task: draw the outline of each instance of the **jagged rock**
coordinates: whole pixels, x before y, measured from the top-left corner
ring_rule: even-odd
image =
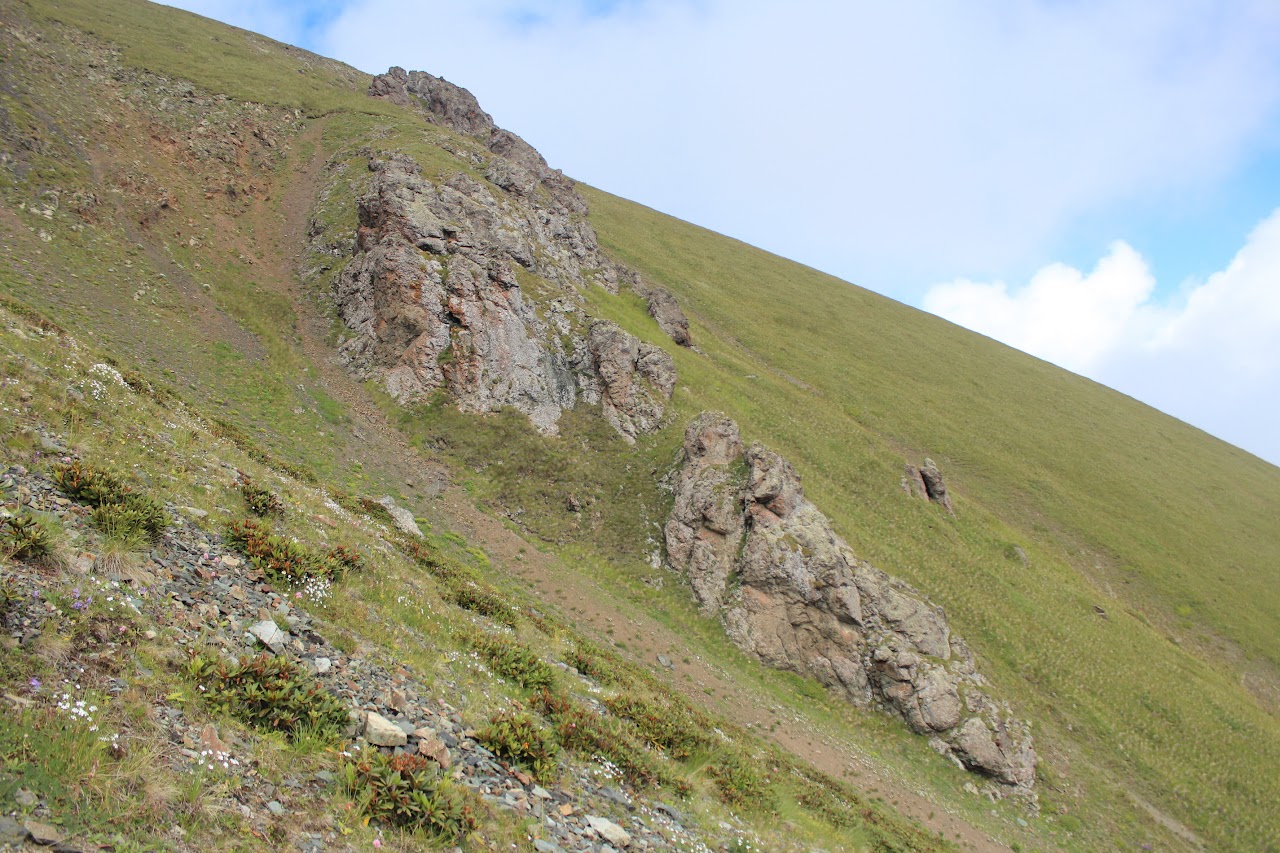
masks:
[[[905,465],[902,487],[908,494],[938,503],[954,516],[954,510],[941,473],[934,460],[926,458],[924,466],[919,468],[909,463]]]
[[[674,505],[664,531],[670,565],[687,575],[703,612],[719,614],[733,642],[770,666],[812,676],[858,705],[878,704],[900,717],[917,733],[935,736],[967,766],[1010,784],[1031,785],[1036,760],[1029,733],[983,693],[968,646],[951,633],[942,610],[906,584],[858,559],[816,506],[805,498],[798,475],[786,459],[757,443],[744,449],[736,424],[721,414],[703,413],[686,430],[682,463],[676,476]]]
[[[924,467],[920,471],[920,475],[924,482],[924,486],[929,499],[945,507],[950,513],[955,514],[941,473],[932,459],[926,459]]]
[[[655,319],[661,329],[671,337],[674,342],[681,346],[688,347],[692,346],[688,319],[671,293],[663,288],[650,287],[647,298],[649,314]]]
[[[553,170],[536,150],[516,134],[498,127],[468,90],[428,73],[392,67],[386,74],[374,77],[368,94],[406,106],[419,105],[428,120],[442,125],[460,134],[480,140],[490,152],[502,158],[485,177],[504,189],[527,196],[535,185],[541,184],[557,202],[575,214],[585,214],[588,208],[570,180],[557,170]]]
[[[660,348],[641,342],[611,324],[594,323],[583,311],[581,288],[593,282],[616,293],[620,276],[637,286],[659,326],[679,344],[689,346],[688,321],[668,291],[641,283],[638,275],[615,264],[600,251],[596,235],[585,217],[587,206],[571,183],[519,137],[497,127],[469,92],[431,74],[394,68],[372,80],[370,95],[420,109],[425,118],[483,143],[492,156],[472,161],[484,166],[487,184],[461,172],[437,184],[423,178],[419,165],[400,153],[373,158],[371,191],[360,198],[356,256],[337,279],[336,300],[340,316],[355,335],[341,345],[340,355],[358,376],[380,378],[394,397],[404,403],[426,400],[437,390],[446,390],[464,410],[483,412],[510,406],[526,414],[540,431],[555,435],[560,414],[580,402],[601,403],[606,417],[627,440],[657,427],[675,382],[674,361]],[[538,276],[560,292],[527,297],[519,281],[522,268]]]
[[[588,350],[600,381],[599,394],[601,405],[608,420],[621,435],[631,443],[639,433],[651,432],[660,425],[666,402],[671,397],[676,381],[676,374],[673,358],[660,348],[640,341],[610,321],[598,320],[591,324],[588,340]]]
[[[728,466],[742,455],[742,447],[736,426],[729,418],[703,415],[686,432],[684,447],[686,462],[681,471],[673,509],[665,526],[665,541],[669,561],[687,574],[703,612],[715,612],[723,601],[729,576],[735,568],[736,548],[742,537],[744,523],[736,486]]]
[[[407,72],[401,67],[391,67],[387,73],[375,77],[369,86],[369,94],[405,106],[413,105],[413,95],[420,99],[431,114],[438,117],[448,126],[466,135],[487,134],[495,128],[492,118],[482,109],[473,95],[468,90],[421,71]]]
[[[340,355],[358,376],[380,378],[394,397],[405,403],[426,399],[436,390],[445,388],[465,411],[486,412],[510,406],[527,415],[539,431],[554,435],[560,414],[581,400],[593,404],[606,395],[605,415],[629,439],[656,426],[676,375],[669,355],[624,333],[603,335],[592,348],[581,332],[588,319],[572,297],[596,251],[593,232],[555,224],[555,218],[496,197],[476,180],[461,174],[437,186],[422,178],[418,164],[400,154],[370,164],[375,176],[370,192],[359,200],[358,254],[338,279],[336,299],[340,316],[355,335],[341,346]],[[537,306],[524,298],[515,270],[519,265],[566,286],[568,297],[544,300]],[[615,346],[636,353],[628,370]],[[635,385],[635,375],[648,384]]]

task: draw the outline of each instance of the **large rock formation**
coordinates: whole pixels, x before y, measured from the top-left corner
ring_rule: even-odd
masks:
[[[691,346],[688,321],[672,294],[662,287],[643,280],[638,274],[616,264],[600,253],[595,232],[586,221],[587,205],[568,177],[549,167],[544,158],[519,136],[497,126],[469,91],[428,73],[394,67],[371,82],[369,95],[421,110],[425,119],[480,141],[493,156],[485,164],[485,178],[525,206],[534,208],[534,224],[547,223],[543,236],[561,240],[569,252],[550,252],[550,263],[529,267],[540,274],[558,277],[562,272],[579,285],[586,277],[609,290],[616,292],[620,278],[648,303],[649,312],[662,330],[681,346]],[[545,251],[550,244],[546,239],[535,241]]]
[[[358,199],[359,224],[354,257],[338,278],[335,296],[340,317],[354,334],[341,345],[340,354],[357,376],[378,378],[400,402],[418,401],[443,388],[466,411],[492,411],[509,405],[526,414],[538,430],[554,435],[561,413],[579,403],[601,404],[606,417],[627,440],[658,427],[675,384],[675,365],[668,353],[584,312],[583,288],[595,284],[616,292],[620,275],[630,284],[644,286],[637,275],[618,266],[601,253],[594,231],[585,219],[586,205],[571,183],[521,139],[497,127],[467,91],[428,74],[395,69],[374,79],[370,94],[421,109],[426,118],[483,141],[491,155],[475,163],[485,168],[484,182],[462,171],[436,183],[426,178],[418,164],[402,153],[371,158],[372,181],[367,193]],[[534,298],[520,283],[526,270],[538,284]]]
[[[1031,786],[1036,759],[1029,731],[980,689],[984,682],[965,643],[951,632],[942,611],[906,584],[858,559],[816,506],[805,499],[797,473],[785,459],[757,443],[744,448],[736,424],[722,415],[704,413],[688,427],[675,486],[675,502],[664,531],[670,565],[686,574],[704,612],[719,615],[734,643],[769,665],[813,677],[858,705],[878,704],[904,719],[913,731],[935,737],[934,744],[970,768],[1010,785]]]

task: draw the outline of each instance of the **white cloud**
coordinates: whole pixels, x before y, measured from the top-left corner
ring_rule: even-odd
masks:
[[[963,279],[936,286],[927,293],[923,305],[924,309],[1077,372],[1086,372],[1121,341],[1154,289],[1155,282],[1141,256],[1124,242],[1117,242],[1089,275],[1064,264],[1054,264],[1037,271],[1027,286],[1011,294],[1005,282],[979,283]]]
[[[926,310],[1111,386],[1280,465],[1280,455],[1280,325],[1280,212],[1279,208],[1254,229],[1230,264],[1201,283],[1188,283],[1174,303],[1154,300],[1155,283],[1141,255],[1119,241],[1089,274],[1059,263],[1037,272],[1026,286],[1011,289],[1004,283],[975,283],[964,279],[934,286],[923,299]]]

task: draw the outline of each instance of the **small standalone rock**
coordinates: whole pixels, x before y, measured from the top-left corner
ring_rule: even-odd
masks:
[[[368,712],[365,719],[364,736],[369,743],[378,746],[395,747],[407,744],[408,737],[401,727],[375,712]]]
[[[386,508],[398,528],[405,533],[419,538],[423,536],[411,511],[405,508],[399,507],[391,496],[387,495],[381,498],[378,503]]]
[[[617,847],[628,847],[631,842],[631,835],[619,826],[606,818],[595,816],[587,816],[587,822],[604,839]]]
[[[250,627],[247,631],[276,654],[282,654],[289,640],[289,635],[280,629],[273,620],[263,620]]]
[[[54,826],[34,820],[29,820],[24,822],[23,826],[36,844],[47,846],[55,845],[62,841],[63,837],[60,831]]]

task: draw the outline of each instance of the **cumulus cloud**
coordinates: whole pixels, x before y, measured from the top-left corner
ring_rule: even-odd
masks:
[[[1280,212],[1279,208],[1256,227],[1227,267],[1201,282],[1188,282],[1172,300],[1156,298],[1156,283],[1142,257],[1121,241],[1088,274],[1059,263],[1043,268],[1024,286],[1011,288],[1004,282],[984,283],[960,280],[933,286],[922,303],[927,310],[1037,356],[1096,379],[1280,465],[1280,329]]]
[[[1065,264],[1053,264],[1038,271],[1026,286],[1011,293],[1005,282],[981,283],[963,279],[933,287],[925,296],[924,309],[1077,372],[1086,372],[1122,341],[1154,290],[1155,282],[1140,254],[1120,240],[1088,275]]]

